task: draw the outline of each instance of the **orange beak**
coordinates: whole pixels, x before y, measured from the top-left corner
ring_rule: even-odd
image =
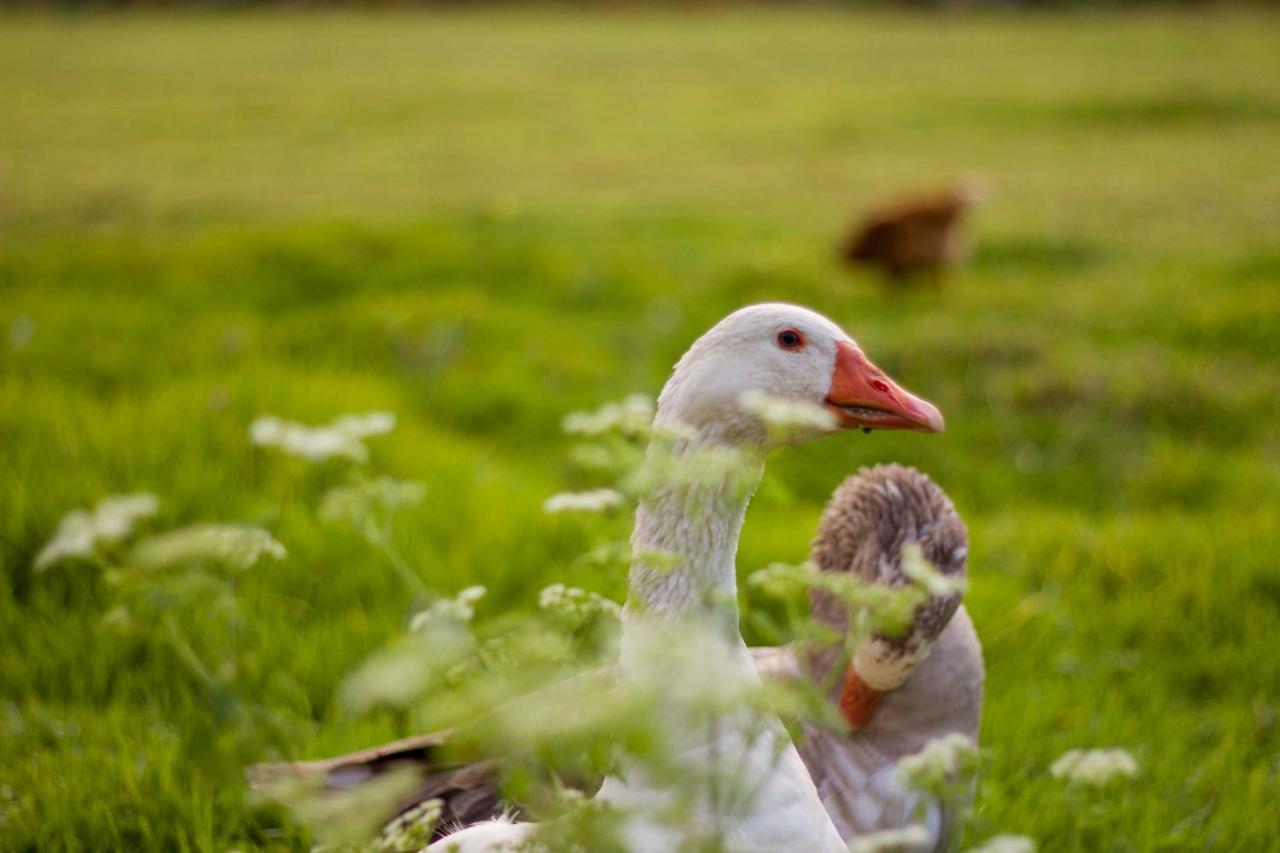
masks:
[[[858,428],[868,431],[872,429],[905,430],[939,433],[944,430],[944,418],[935,406],[903,389],[870,361],[854,343],[842,341],[837,344],[836,356],[826,406],[836,417],[841,428],[849,429]]]
[[[839,711],[844,718],[851,732],[857,732],[866,726],[885,693],[872,687],[860,677],[851,663],[847,669],[839,700]]]

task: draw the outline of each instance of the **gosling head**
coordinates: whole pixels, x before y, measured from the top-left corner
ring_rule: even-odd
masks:
[[[850,572],[865,582],[899,588],[911,582],[904,565],[904,547],[917,544],[923,557],[945,578],[963,579],[966,574],[968,543],[966,527],[944,492],[926,476],[913,469],[895,465],[879,465],[844,481],[827,504],[812,548],[811,559],[824,572]],[[933,594],[917,605],[905,631],[895,636],[873,635],[862,639],[855,648],[839,689],[839,707],[852,732],[867,725],[884,694],[901,686],[927,656],[960,604],[960,591]],[[812,603],[814,618],[842,633],[848,628],[844,605],[827,594],[814,593]],[[838,657],[838,649],[815,652],[811,664],[824,677]]]

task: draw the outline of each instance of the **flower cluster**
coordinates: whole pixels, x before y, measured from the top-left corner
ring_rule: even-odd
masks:
[[[420,504],[425,495],[425,486],[420,482],[399,480],[389,477],[382,476],[371,479],[359,479],[347,485],[334,488],[324,496],[319,515],[323,520],[332,522],[344,521],[363,533],[371,524],[380,524],[384,517],[400,510]]]
[[[425,848],[430,844],[433,832],[442,812],[442,801],[434,798],[425,801],[401,814],[384,827],[373,849],[379,853],[414,853]]]
[[[833,430],[837,427],[835,417],[823,407],[806,402],[778,397],[759,390],[744,392],[738,400],[742,408],[762,420],[775,437],[785,437],[817,431],[821,432]]]
[[[976,769],[978,749],[971,739],[959,733],[951,733],[931,740],[917,754],[900,759],[896,772],[897,781],[905,787],[921,791],[938,792],[953,784],[962,776]]]
[[[786,600],[800,593],[821,592],[844,604],[849,614],[849,642],[878,633],[895,637],[909,628],[917,606],[927,598],[927,593],[913,582],[899,587],[865,581],[850,572],[822,572],[811,561],[799,564],[775,563],[749,574],[747,582],[772,597]]]
[[[146,539],[135,548],[132,555],[134,561],[145,568],[160,568],[198,561],[218,562],[236,569],[249,569],[265,556],[280,560],[286,557],[286,548],[263,528],[236,525],[200,524],[174,530]]]
[[[552,496],[544,502],[543,508],[546,513],[573,512],[598,512],[607,510],[621,505],[623,501],[622,495],[613,489],[603,488],[579,493],[563,492]]]
[[[1123,749],[1094,749],[1088,750],[1072,749],[1062,755],[1050,766],[1050,775],[1055,778],[1066,779],[1069,783],[1093,787],[1105,787],[1117,779],[1134,777],[1138,771],[1137,762],[1129,752]]]
[[[477,585],[465,588],[452,597],[442,597],[415,614],[410,621],[410,631],[417,633],[425,631],[431,626],[443,621],[457,623],[470,622],[474,615],[474,603],[486,594],[486,587]]]
[[[642,435],[648,432],[653,416],[653,405],[651,399],[641,394],[632,394],[621,402],[606,405],[595,412],[572,412],[563,419],[562,427],[566,433],[582,435],[598,435],[615,431],[628,435]]]
[[[34,559],[35,568],[42,570],[59,561],[70,557],[89,558],[96,555],[101,544],[119,542],[130,535],[137,520],[154,515],[159,506],[155,495],[143,494],[109,497],[99,502],[93,510],[75,510],[62,518],[55,534]]]
[[[539,606],[543,610],[565,616],[579,622],[588,620],[602,614],[617,617],[621,616],[621,607],[615,602],[596,593],[573,587],[568,587],[561,583],[546,586],[539,595]]]
[[[369,453],[362,440],[390,432],[396,425],[395,414],[376,411],[363,414],[341,416],[326,426],[312,426],[282,419],[271,415],[262,416],[254,420],[248,433],[254,445],[278,448],[289,454],[314,462],[337,458],[343,458],[357,462],[365,462]]]

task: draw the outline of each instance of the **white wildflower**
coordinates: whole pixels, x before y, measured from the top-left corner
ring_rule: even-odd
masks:
[[[697,428],[678,420],[670,420],[660,425],[655,425],[653,432],[654,436],[672,442],[688,442],[696,440],[701,436]]]
[[[280,448],[291,454],[310,461],[322,461],[332,458],[345,458],[358,462],[364,462],[368,456],[367,448],[355,437],[339,431],[325,428],[309,429],[304,427],[290,429]]]
[[[959,776],[972,770],[977,761],[977,747],[971,739],[959,733],[951,733],[931,740],[916,754],[901,759],[896,770],[896,780],[905,787],[918,790],[936,791],[956,781]]]
[[[359,463],[368,459],[368,450],[362,442],[365,438],[390,432],[397,424],[393,413],[377,411],[363,414],[343,415],[327,426],[310,426],[269,415],[256,418],[249,427],[250,441],[259,446],[278,448],[289,454],[314,462],[342,457]]]
[[[63,517],[55,534],[35,558],[35,566],[39,571],[67,557],[88,558],[96,554],[100,543],[121,541],[130,535],[136,521],[154,514],[158,508],[158,501],[154,495],[143,493],[126,496],[112,496],[100,501],[92,511],[75,510]]]
[[[155,514],[158,509],[158,500],[154,495],[143,493],[133,495],[108,497],[97,505],[94,512],[94,523],[99,539],[106,541],[118,541],[130,535],[135,521]]]
[[[759,418],[774,431],[779,431],[787,434],[812,430],[827,431],[835,429],[837,424],[834,415],[819,405],[775,396],[759,390],[744,392],[738,400],[743,409]]]
[[[969,849],[968,853],[1035,853],[1036,847],[1035,841],[1029,837],[1017,835],[1002,835],[994,836],[978,847]]]
[[[396,416],[392,413],[383,411],[374,411],[359,415],[345,415],[337,419],[332,423],[331,428],[359,439],[391,432],[397,424]]]
[[[260,527],[233,525],[200,524],[166,532],[142,541],[133,551],[133,559],[140,565],[150,568],[167,567],[200,560],[216,561],[238,569],[248,569],[264,557],[283,559],[287,556],[284,546]]]
[[[474,604],[488,592],[484,586],[475,585],[464,588],[454,596],[441,598],[414,614],[411,619],[409,628],[411,632],[418,633],[425,631],[428,627],[441,621],[460,623],[470,622],[474,615]]]
[[[568,511],[589,512],[599,512],[621,505],[623,496],[615,490],[604,488],[585,492],[575,493],[565,492],[554,495],[546,500],[543,505],[544,511],[548,513],[556,513]]]
[[[312,427],[297,423],[282,420],[273,416],[257,418],[250,426],[250,437],[254,444],[266,447],[276,447],[290,454],[312,461],[321,461],[333,458],[346,458],[359,463],[367,459],[367,448],[356,438],[349,434],[325,427]]]
[[[617,617],[621,616],[621,607],[615,602],[596,593],[573,587],[568,587],[561,583],[555,583],[544,588],[539,594],[539,607],[544,610],[582,621],[602,613]]]
[[[375,853],[412,853],[426,848],[431,841],[432,835],[442,813],[443,804],[441,800],[433,798],[417,805],[401,814],[384,827],[374,847]]]
[[[360,480],[349,485],[336,487],[326,494],[321,504],[320,517],[327,521],[345,521],[360,530],[364,530],[383,516],[420,504],[425,495],[426,489],[422,483],[381,476],[370,480]]]
[[[901,828],[881,831],[864,834],[850,840],[849,853],[905,853],[929,846],[933,843],[933,839],[925,827],[918,825],[911,825]]]
[[[39,553],[35,560],[35,567],[40,570],[67,557],[91,557],[95,551],[96,537],[91,513],[82,510],[78,510],[67,514],[61,520],[54,536]]]
[[[630,435],[640,435],[648,430],[653,416],[653,405],[651,399],[641,394],[632,394],[620,403],[607,404],[595,412],[576,412],[568,414],[561,423],[565,433],[587,435],[597,435],[613,431],[617,431]]]
[[[275,416],[268,415],[256,418],[250,425],[249,433],[252,443],[259,446],[278,446],[282,444],[288,428],[287,422]]]
[[[1057,759],[1050,767],[1050,774],[1055,778],[1066,779],[1069,783],[1097,787],[1103,787],[1122,777],[1134,777],[1138,771],[1138,763],[1126,749],[1112,749],[1070,750]]]

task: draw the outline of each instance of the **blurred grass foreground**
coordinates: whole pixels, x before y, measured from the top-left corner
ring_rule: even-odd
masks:
[[[599,530],[541,512],[543,499],[576,481],[558,425],[564,413],[659,387],[676,356],[718,317],[745,303],[775,298],[813,306],[846,325],[885,368],[947,412],[945,437],[856,436],[780,453],[751,509],[739,560],[744,570],[802,558],[825,496],[860,465],[892,459],[924,469],[953,496],[973,535],[968,604],[986,647],[988,686],[975,828],[1026,833],[1047,849],[1278,849],[1280,794],[1280,561],[1280,16],[1262,11],[944,16],[757,9],[596,13],[496,11],[419,15],[315,13],[66,15],[3,12],[0,34],[0,828],[3,850],[305,848],[307,835],[280,812],[245,800],[242,765],[279,753],[322,756],[414,732],[413,718],[393,713],[350,716],[337,700],[344,675],[405,628],[406,586],[346,528],[317,520],[319,497],[343,482],[342,469],[284,461],[250,444],[248,425],[265,413],[316,424],[370,409],[396,413],[397,428],[369,445],[376,470],[424,482],[423,501],[400,513],[392,543],[417,581],[444,594],[483,583],[477,621],[535,605],[540,588],[563,581],[621,600],[625,577],[576,560]],[[200,675],[179,652],[113,617],[120,579],[83,561],[33,567],[65,512],[136,491],[159,496],[153,529],[217,521],[262,527],[288,553],[225,581],[191,577],[192,630],[225,669]],[[851,213],[900,188],[942,183],[971,170],[987,177],[993,197],[975,218],[976,256],[940,290],[891,294],[835,268],[833,249]],[[1142,769],[1122,795],[1066,810],[1050,765],[1069,748],[1125,747]],[[785,640],[747,624],[748,641]]]

